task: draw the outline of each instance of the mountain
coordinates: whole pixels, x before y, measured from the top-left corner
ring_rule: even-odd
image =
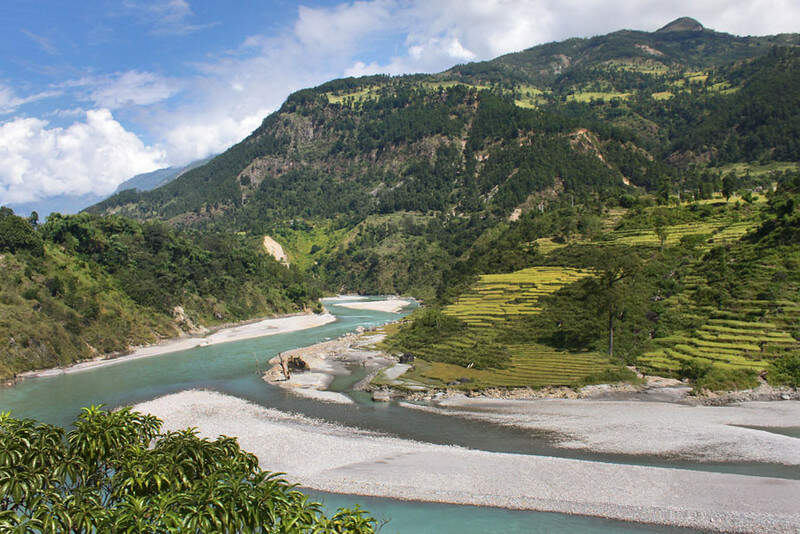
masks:
[[[190,163],[186,166],[178,167],[168,167],[149,172],[136,175],[130,178],[119,185],[114,193],[117,193],[131,189],[138,191],[148,191],[166,184],[188,171],[207,163],[213,156]]]
[[[677,73],[708,70],[737,61],[757,57],[767,52],[771,46],[795,46],[800,44],[800,34],[740,37],[707,29],[694,19],[679,18],[655,32],[624,30],[590,38],[577,38],[536,46],[520,52],[508,54],[489,61],[459,65],[442,73],[443,77],[474,81],[531,84],[541,89],[554,87],[562,92],[567,89],[566,85],[589,73],[596,79],[601,70],[619,71],[613,79],[601,75],[619,91],[635,88],[642,80],[662,77]],[[620,76],[620,71],[627,73],[627,78]]]
[[[655,33],[682,32],[701,32],[706,28],[698,21],[690,17],[681,17],[669,23],[656,31]]]
[[[385,293],[406,292],[431,296],[449,265],[494,227],[531,210],[546,211],[565,203],[610,205],[658,189],[681,193],[712,187],[725,165],[800,160],[796,137],[798,35],[739,37],[703,28],[695,21],[680,19],[653,33],[625,30],[603,36],[545,44],[489,61],[457,66],[438,75],[380,76],[341,79],[295,93],[252,134],[226,152],[150,192],[124,191],[87,210],[97,214],[110,212],[142,219],[159,218],[179,227],[272,236],[286,249],[293,264],[304,265],[329,288]]]
[[[249,136],[220,155],[151,191],[125,190],[86,210],[92,225],[173,229],[200,242],[223,243],[235,236],[243,251],[274,240],[287,252],[292,278],[278,288],[292,301],[308,299],[316,286],[330,291],[417,295],[429,305],[386,343],[389,348],[419,355],[419,379],[443,385],[465,377],[485,385],[558,385],[630,378],[623,364],[654,373],[690,378],[702,389],[753,387],[759,373],[777,382],[794,380],[800,336],[795,326],[800,313],[796,193],[800,155],[800,50],[797,35],[739,37],[708,30],[695,21],[680,19],[653,33],[624,30],[604,36],[546,44],[490,61],[463,65],[434,75],[379,76],[340,79],[294,93]],[[111,255],[134,294],[144,299],[159,288],[140,283],[134,263]],[[183,273],[180,262],[148,261],[168,268],[149,282]],[[130,237],[100,239],[111,253]],[[166,293],[164,302],[197,302]],[[62,236],[55,246],[69,250],[72,239]],[[93,259],[92,231],[77,232],[90,238],[87,251]],[[262,285],[249,291],[255,295],[272,294]]]
[[[6,205],[16,213],[23,216],[28,216],[35,212],[42,221],[50,214],[54,212],[66,214],[74,214],[103,200],[107,197],[90,193],[83,195],[59,195],[35,201],[22,203],[10,203]]]

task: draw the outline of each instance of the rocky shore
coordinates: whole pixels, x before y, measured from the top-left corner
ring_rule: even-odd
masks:
[[[337,339],[281,353],[268,361],[271,367],[262,377],[266,382],[283,388],[297,395],[320,400],[345,404],[353,402],[350,398],[340,392],[327,391],[336,376],[351,374],[357,367],[365,370],[367,374],[354,389],[364,389],[380,370],[392,364],[394,360],[390,356],[370,348],[384,338],[384,334],[366,333],[362,329],[358,332],[345,335]]]

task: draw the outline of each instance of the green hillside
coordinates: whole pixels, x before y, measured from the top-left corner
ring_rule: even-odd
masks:
[[[609,215],[604,222],[616,225],[598,238],[577,234],[558,246],[553,246],[553,238],[544,238],[548,247],[530,261],[539,265],[507,274],[483,275],[461,286],[460,294],[439,310],[421,310],[385,343],[390,350],[413,353],[424,361],[407,377],[435,385],[461,380],[460,387],[568,385],[626,377],[620,366],[633,364],[643,373],[693,379],[698,387],[727,390],[754,386],[758,374],[775,383],[800,384],[800,262],[800,196],[800,174],[783,175],[768,202],[745,204],[741,202],[691,203],[680,206],[637,208]],[[541,216],[522,219],[505,233],[524,234]],[[499,236],[486,250],[513,255],[514,251],[503,248],[511,241]],[[609,325],[613,325],[613,344],[610,348]]]
[[[319,307],[317,290],[310,288],[300,274],[290,271],[248,243],[225,236],[187,236],[159,222],[143,223],[115,216],[52,216],[38,228],[4,208],[0,214],[0,264],[4,276],[0,277],[0,378],[6,379],[22,371],[63,365],[115,352],[124,352],[133,346],[160,341],[197,328],[261,316]]]

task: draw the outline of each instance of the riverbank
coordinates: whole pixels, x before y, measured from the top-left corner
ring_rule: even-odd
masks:
[[[205,336],[191,336],[172,339],[156,344],[136,348],[130,353],[118,355],[106,355],[87,361],[76,363],[68,366],[20,373],[15,379],[34,378],[81,372],[136,359],[149,357],[187,350],[201,346],[206,346],[296,331],[321,326],[337,320],[330,312],[321,314],[295,314],[274,318],[252,320],[221,328]]]
[[[285,389],[297,395],[318,400],[350,405],[353,401],[343,393],[327,391],[336,376],[348,375],[360,367],[368,378],[393,363],[393,359],[379,351],[369,349],[386,337],[382,334],[369,333],[360,335],[350,333],[336,339],[284,352],[268,361],[273,366],[261,377],[267,382]]]
[[[165,431],[195,426],[203,437],[213,438],[221,434],[238,437],[242,448],[256,454],[263,469],[285,472],[288,478],[310,488],[326,491],[416,500],[558,512],[732,532],[795,532],[800,520],[799,481],[717,473],[488,452],[415,442],[327,423],[255,405],[241,399],[207,391],[186,391],[136,405],[135,410],[151,413],[165,421]],[[673,430],[664,426],[653,439]],[[757,410],[754,416],[763,415],[763,410]],[[726,411],[731,408],[707,408]]]

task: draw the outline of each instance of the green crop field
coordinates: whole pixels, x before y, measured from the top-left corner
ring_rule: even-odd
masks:
[[[511,356],[504,369],[477,369],[440,361],[444,353],[468,354],[486,343],[502,343],[502,336],[491,337],[498,329],[523,316],[539,312],[538,300],[541,296],[550,294],[567,285],[591,275],[590,271],[561,267],[534,267],[510,273],[484,275],[453,304],[445,307],[442,313],[460,319],[468,325],[467,333],[431,345],[415,352],[418,358],[413,370],[405,374],[402,379],[439,386],[462,378],[469,381],[463,386],[468,388],[528,386],[533,387],[577,384],[588,376],[617,368],[604,356],[597,353],[560,351],[538,344],[503,344],[502,348]]]
[[[790,334],[789,329],[800,317],[800,305],[793,303],[780,303],[752,300],[743,300],[735,303],[735,310],[713,310],[704,324],[689,334],[655,340],[663,347],[647,353],[639,358],[639,365],[649,372],[670,374],[679,371],[683,365],[699,362],[726,369],[738,368],[762,371],[768,368],[770,360],[787,348],[799,347],[800,343]],[[674,298],[676,304],[680,304],[679,299]]]
[[[551,238],[540,238],[533,242],[537,245],[539,252],[546,255],[554,251],[567,246],[567,243],[560,243],[555,241]]]
[[[660,92],[656,92],[652,93],[651,97],[656,100],[667,100],[673,97],[674,97],[674,93],[673,93],[669,91],[662,91]]]
[[[572,93],[566,97],[568,101],[574,101],[586,103],[595,100],[609,101],[615,99],[626,99],[632,96],[632,93],[608,92],[586,91]]]
[[[337,92],[326,93],[329,102],[341,104],[347,99],[351,99],[355,101],[361,101],[377,93],[378,86],[371,86],[356,91],[346,92],[337,91]]]
[[[414,369],[403,375],[404,379],[429,385],[441,385],[465,379],[470,380],[463,385],[468,388],[503,387],[515,387],[524,386],[535,387],[569,385],[578,383],[589,375],[596,374],[612,367],[607,359],[596,353],[574,353],[559,351],[540,345],[512,345],[508,347],[512,354],[510,365],[505,369],[480,370],[442,362],[417,360]]]
[[[665,245],[669,246],[678,244],[683,237],[694,235],[704,235],[709,237],[699,248],[706,249],[719,244],[738,240],[759,225],[756,220],[733,221],[726,219],[713,220],[665,226],[666,236]],[[655,230],[651,229],[634,228],[625,230],[616,230],[605,235],[603,241],[636,246],[660,246],[660,240]]]
[[[712,169],[724,174],[732,171],[741,176],[745,175],[749,173],[753,176],[764,176],[774,172],[795,171],[800,170],[800,165],[796,162],[771,162],[764,165],[745,163],[732,163]]]
[[[456,303],[444,308],[444,313],[458,318],[475,327],[493,327],[499,322],[513,320],[523,314],[539,312],[537,305],[540,296],[551,293],[592,273],[585,271],[562,267],[535,267],[506,274],[495,274],[483,275],[475,285],[461,296]]]

